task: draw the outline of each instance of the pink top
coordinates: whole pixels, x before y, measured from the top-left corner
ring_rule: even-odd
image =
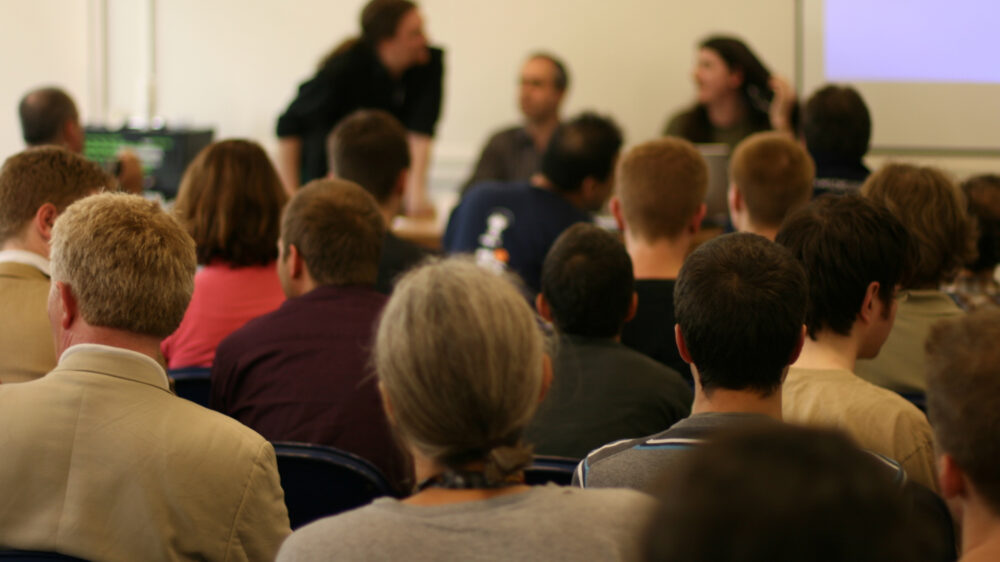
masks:
[[[277,309],[285,299],[275,265],[242,267],[233,269],[227,264],[217,262],[200,268],[194,279],[194,294],[179,328],[162,342],[161,349],[170,369],[193,366],[212,366],[217,345],[227,336],[244,325],[247,321]]]

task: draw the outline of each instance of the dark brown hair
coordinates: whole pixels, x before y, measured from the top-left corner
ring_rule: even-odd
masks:
[[[342,120],[327,138],[327,157],[331,170],[339,178],[357,183],[373,195],[381,205],[387,201],[396,185],[401,172],[410,167],[410,157],[405,128],[394,116],[382,110],[358,110]]]

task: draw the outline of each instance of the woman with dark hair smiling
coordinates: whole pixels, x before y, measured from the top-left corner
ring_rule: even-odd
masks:
[[[734,37],[711,36],[700,43],[693,76],[697,89],[696,102],[692,107],[672,116],[664,130],[665,135],[678,136],[695,143],[726,143],[731,150],[743,139],[753,133],[772,129],[792,133],[794,115],[797,109],[794,90],[785,80],[773,75],[744,42]]]
[[[400,438],[413,454],[418,487],[413,495],[401,501],[384,497],[365,507],[307,525],[291,536],[282,547],[278,560],[632,560],[637,559],[639,535],[655,504],[654,499],[632,490],[587,490],[554,486],[529,487],[523,483],[523,469],[532,461],[532,449],[521,438],[551,380],[551,367],[540,328],[529,305],[511,281],[461,259],[450,259],[414,269],[400,280],[384,312],[375,340],[374,363],[387,415]]]

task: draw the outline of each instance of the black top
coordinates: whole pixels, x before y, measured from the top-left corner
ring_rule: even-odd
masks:
[[[485,181],[527,181],[539,170],[541,154],[537,149],[534,140],[522,125],[500,131],[491,136],[481,153],[472,175],[465,183],[462,188],[463,195],[475,184]]]
[[[675,343],[674,327],[675,323],[673,293],[676,280],[656,279],[644,279],[635,281],[635,290],[638,295],[638,307],[635,317],[624,326],[621,339],[623,344],[650,357],[680,373],[690,385],[693,381],[689,366],[680,356]]]
[[[813,198],[829,193],[836,194],[855,193],[859,191],[861,186],[871,173],[861,160],[853,161],[838,161],[832,158],[825,157],[821,154],[811,153],[815,163],[815,176],[813,194]]]
[[[612,441],[640,437],[664,430],[689,414],[693,396],[691,390],[676,372],[610,339],[561,336],[553,363],[554,371],[553,384],[526,433],[526,440],[534,445],[536,454],[562,456],[581,459],[594,449]]]
[[[325,146],[326,136],[341,119],[357,109],[366,108],[382,109],[396,116],[408,130],[432,136],[439,116],[442,95],[443,51],[431,47],[429,63],[407,69],[399,80],[392,78],[368,44],[359,42],[329,61],[314,77],[300,85],[296,98],[278,119],[277,132],[278,137],[297,136],[303,139],[301,171],[301,184],[325,176],[328,170]]]
[[[399,276],[431,254],[431,252],[417,245],[398,237],[391,232],[387,232],[384,239],[378,270],[378,276],[375,287],[377,291],[386,295],[391,294],[396,281]]]

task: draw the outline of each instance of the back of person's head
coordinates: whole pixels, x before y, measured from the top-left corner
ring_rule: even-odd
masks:
[[[786,368],[792,361],[800,343],[807,298],[807,281],[802,267],[786,249],[758,235],[743,233],[735,233],[721,236],[703,244],[688,257],[681,270],[674,291],[675,317],[704,391],[709,394],[716,388],[753,391],[767,397],[780,389]]]
[[[115,329],[137,334],[161,338],[173,333],[181,322],[191,297],[196,266],[195,243],[177,222],[156,203],[135,195],[109,193],[87,197],[72,204],[58,218],[53,229],[51,259],[52,281],[68,284],[76,299],[80,315],[89,325]]]
[[[383,110],[358,110],[340,122],[327,138],[327,153],[331,171],[338,177],[358,184],[371,193],[380,204],[385,204],[393,194],[400,180],[400,175],[411,166],[406,130],[396,118]]]
[[[53,204],[60,213],[72,202],[94,192],[115,186],[114,179],[102,170],[99,165],[63,148],[52,146],[45,146],[27,149],[6,159],[0,172],[0,242],[6,241],[21,234],[27,224],[46,203]]]
[[[24,141],[30,146],[37,146],[51,144],[61,144],[62,140],[63,129],[67,121],[77,122],[79,118],[76,106],[71,97],[63,90],[53,87],[47,87],[29,91],[19,102],[19,114]]]
[[[825,562],[857,562],[912,559],[914,542],[907,534],[906,509],[889,471],[871,455],[860,450],[844,434],[828,430],[774,424],[725,434],[691,451],[679,467],[662,481],[657,496],[663,501],[645,534],[645,559],[649,561],[778,562],[818,561]]]
[[[1000,358],[1000,311],[989,310],[942,321],[933,327],[926,343],[928,357],[927,378],[927,392],[928,412],[939,452],[950,456],[971,481],[976,491],[996,517],[1000,515],[1000,442],[996,439],[997,429],[1000,424]]]
[[[737,145],[729,165],[729,178],[739,191],[752,223],[763,227],[778,228],[788,215],[808,202],[812,192],[813,179],[817,170],[805,149],[786,134],[775,131],[752,134]]]
[[[756,226],[778,228],[786,216],[809,201],[812,191],[815,169],[812,159],[803,147],[786,134],[779,132],[761,132],[747,137],[736,148],[730,161],[730,179],[741,195],[751,222]]]
[[[961,187],[968,201],[969,215],[974,218],[979,236],[977,242],[977,255],[976,259],[965,264],[968,269],[975,273],[992,272],[1000,260],[1000,176],[992,174],[986,174],[972,177],[963,182]]]
[[[381,41],[392,38],[396,34],[400,21],[409,12],[418,6],[410,0],[370,0],[362,10],[360,17],[361,40],[374,46]]]
[[[601,182],[607,181],[612,173],[616,158],[622,144],[622,134],[618,127],[611,119],[599,116],[593,113],[585,113],[565,123],[555,131],[542,157],[541,171],[547,179],[559,189],[566,192],[574,192],[580,189],[585,179],[592,178]]]
[[[182,179],[174,209],[179,220],[196,242],[199,264],[221,261],[234,266],[267,265],[276,259],[281,212],[287,198],[279,178],[264,150],[255,142],[244,140],[226,140],[213,143],[202,150],[188,167]]]
[[[703,157],[691,143],[683,139],[668,137],[643,143],[630,149],[620,160],[617,167],[615,187],[626,226],[634,235],[647,242],[675,238],[690,224],[704,202],[708,185],[708,169]]]
[[[633,270],[631,260],[623,245],[615,235],[591,224],[579,223],[564,231],[550,249],[543,264],[541,278],[541,292],[550,309],[555,326],[564,334],[601,338],[612,338],[619,335],[630,310],[634,289]]]
[[[283,213],[281,228],[281,241],[286,257],[290,245],[294,245],[301,256],[310,275],[320,285],[373,285],[377,277],[379,260],[386,228],[383,218],[373,197],[357,184],[343,180],[326,178],[314,180],[301,188],[290,200]]]
[[[486,460],[486,478],[498,483],[531,462],[531,449],[522,443],[522,432],[533,416],[542,393],[544,340],[534,314],[512,280],[495,274],[457,257],[424,265],[405,274],[397,284],[379,324],[373,358],[383,394],[387,397],[394,427],[406,442],[445,468],[458,469],[471,462]]]
[[[860,94],[853,87],[830,84],[815,91],[805,104],[802,127],[802,134],[811,157],[821,162],[838,163],[854,163],[860,161],[868,151],[872,127],[870,113]]]
[[[896,287],[908,272],[910,239],[904,226],[884,206],[855,194],[839,196],[823,196],[787,218],[775,240],[790,250],[804,267],[809,279],[809,303],[806,321],[809,336],[815,340],[819,332],[828,330],[840,335],[849,335],[872,282],[879,283],[878,296],[889,312]]]

